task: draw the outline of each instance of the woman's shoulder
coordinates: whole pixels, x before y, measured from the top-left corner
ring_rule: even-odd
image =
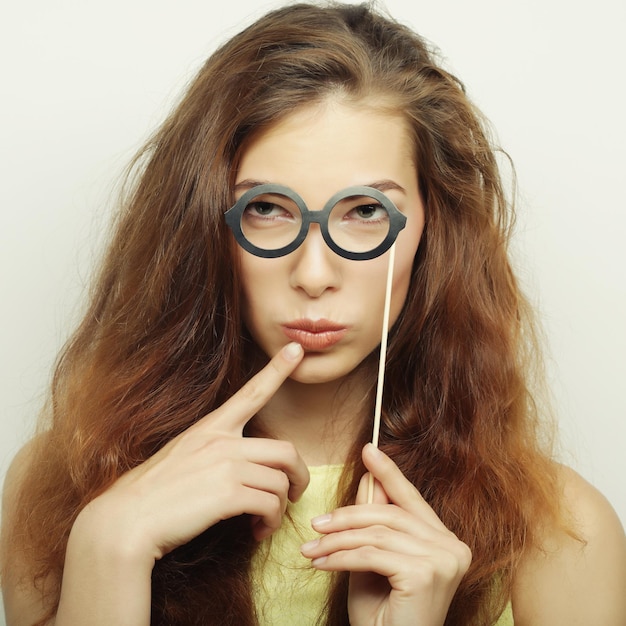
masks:
[[[39,445],[43,444],[43,436],[37,436],[25,444],[17,453],[13,459],[5,476],[2,497],[2,523],[0,537],[0,571],[2,575],[2,594],[7,624],[15,625],[30,624],[41,618],[43,610],[43,603],[41,595],[29,580],[29,568],[12,540],[12,535],[14,528],[14,517],[22,485]]]
[[[46,434],[42,433],[34,436],[23,445],[14,456],[5,475],[2,494],[2,509],[4,518],[5,511],[10,513],[14,507],[18,493],[38,450],[45,444],[48,438]]]
[[[540,534],[540,545],[530,550],[523,560],[516,575],[513,592],[513,606],[516,626],[548,626],[601,624],[605,626],[624,626],[626,621],[626,538],[622,525],[616,513],[607,500],[599,491],[570,468],[562,466],[558,468],[562,510],[567,528],[547,527]]]
[[[38,442],[38,438],[34,438],[24,445],[13,458],[5,475],[2,490],[2,518],[0,538],[0,564],[4,582],[6,585],[6,570],[12,555],[10,536],[13,529],[15,512],[21,487],[33,459]]]

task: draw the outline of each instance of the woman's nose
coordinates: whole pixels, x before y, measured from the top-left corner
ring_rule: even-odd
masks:
[[[339,264],[342,259],[329,248],[324,240],[318,224],[311,224],[307,235],[303,243],[292,253],[293,261],[290,277],[290,286],[295,289],[299,289],[305,292],[309,297],[318,298],[328,290],[333,290],[338,288],[340,284]]]

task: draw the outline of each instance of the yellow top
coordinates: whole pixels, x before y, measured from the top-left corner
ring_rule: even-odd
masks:
[[[340,464],[310,467],[311,481],[300,501],[295,504],[289,502],[288,513],[292,521],[286,520],[278,531],[261,543],[253,558],[252,567],[252,579],[253,597],[260,626],[309,626],[315,624],[324,607],[330,585],[330,573],[316,570],[310,566],[310,561],[300,554],[300,545],[317,537],[310,524],[311,518],[329,512],[336,507],[335,497],[337,484],[343,468]],[[494,626],[514,626],[510,604]]]

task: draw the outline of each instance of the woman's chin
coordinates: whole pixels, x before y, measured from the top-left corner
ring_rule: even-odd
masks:
[[[300,364],[289,377],[293,381],[304,384],[323,384],[342,380],[353,372],[358,367],[359,363],[356,359],[342,358],[337,354],[330,351],[328,352],[305,352],[305,356]]]

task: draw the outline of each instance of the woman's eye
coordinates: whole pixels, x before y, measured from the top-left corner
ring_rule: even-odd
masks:
[[[259,201],[261,200],[249,203],[244,210],[244,216],[250,219],[278,219],[283,220],[293,219],[292,213],[284,207],[269,201]]]
[[[247,204],[242,215],[242,221],[246,223],[251,227],[262,228],[282,226],[286,224],[292,224],[298,222],[299,218],[299,214],[294,214],[294,210],[284,202],[278,203],[269,199],[255,199]]]
[[[273,214],[278,215],[280,212],[280,208],[276,205],[269,202],[254,202],[246,206],[246,211],[261,216],[268,216]]]
[[[350,219],[356,219],[362,221],[377,221],[387,219],[387,212],[381,204],[364,204],[353,208],[346,216]]]

